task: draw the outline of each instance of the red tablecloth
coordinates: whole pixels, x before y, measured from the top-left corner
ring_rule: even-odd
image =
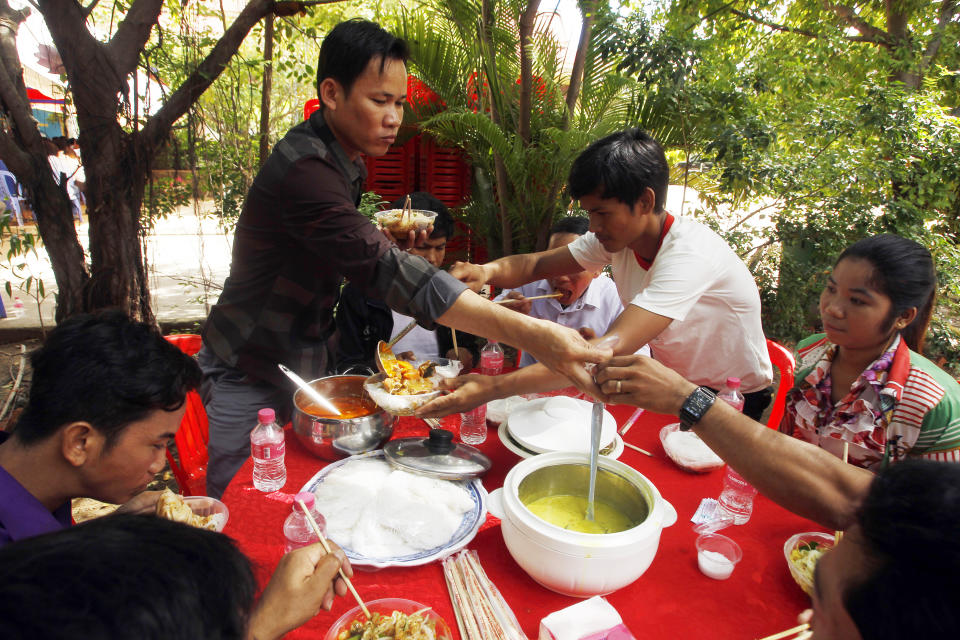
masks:
[[[722,531],[740,544],[744,555],[730,579],[721,582],[706,577],[698,570],[690,519],[702,498],[719,496],[723,470],[700,475],[683,472],[666,458],[658,438],[659,428],[676,418],[646,413],[629,432],[625,440],[657,455],[652,459],[628,448],[619,459],[647,476],[679,513],[678,523],[664,530],[653,565],[636,582],[606,597],[637,638],[759,638],[795,625],[796,615],[808,606],[808,599],[791,578],[783,556],[782,545],[794,532],[822,530],[818,525],[790,513],[760,495],[756,498],[753,516],[747,524]],[[251,486],[252,460],[240,470],[223,497],[231,512],[226,532],[254,562],[261,586],[266,582],[283,553],[282,523],[291,509],[292,496],[326,463],[312,456],[288,430],[286,461],[289,476],[283,491],[265,495]],[[468,548],[476,550],[488,575],[500,589],[528,635],[536,639],[541,617],[579,601],[547,590],[533,581],[511,558],[503,541],[498,521],[491,516]],[[419,567],[355,572],[354,584],[364,600],[402,596],[430,605],[455,629],[455,620],[439,562]],[[508,470],[521,459],[502,446],[494,428],[481,448],[492,460],[494,467],[482,480],[488,492],[501,486]],[[356,603],[349,597],[337,599],[332,612],[322,612],[300,629],[289,634],[289,638],[322,638],[330,624]],[[428,434],[428,427],[418,419],[404,418],[397,422],[394,438]],[[607,407],[622,425],[634,408],[612,405]],[[458,418],[444,419],[444,426],[458,432]]]

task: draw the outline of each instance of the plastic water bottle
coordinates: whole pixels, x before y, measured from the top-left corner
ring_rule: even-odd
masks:
[[[289,552],[295,549],[310,545],[320,541],[299,504],[301,500],[308,509],[322,532],[326,535],[325,518],[315,508],[315,495],[311,492],[301,492],[296,495],[292,511],[285,520],[283,527],[283,531],[285,539],[285,552]]]
[[[14,303],[13,308],[12,317],[18,318],[23,316],[25,312],[24,304],[19,297],[14,297]]]
[[[251,432],[250,436],[251,446],[251,453],[254,460],[253,483],[258,490],[268,493],[279,490],[285,485],[287,474],[285,463],[285,442],[283,430],[276,422],[274,409],[265,408],[258,411],[258,424]]]
[[[485,345],[481,351],[480,356],[481,371],[483,375],[488,375],[492,376],[501,374],[504,361],[504,353],[497,341],[491,340]]]
[[[461,414],[460,436],[462,443],[473,445],[483,443],[487,437],[486,410],[486,404],[483,404],[470,411]]]
[[[734,524],[738,525],[746,523],[752,515],[754,497],[757,493],[757,489],[752,486],[737,472],[727,464],[725,472],[722,491],[718,501],[721,508],[733,517]],[[725,401],[742,413],[745,398],[739,390],[741,382],[739,378],[729,377],[725,389],[718,393],[717,397]]]
[[[726,387],[716,395],[718,398],[724,400],[738,411],[742,412],[744,407],[745,399],[740,391],[741,379],[734,377],[728,377],[726,383]]]

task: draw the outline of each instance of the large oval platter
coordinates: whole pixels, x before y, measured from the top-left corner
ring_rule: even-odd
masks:
[[[335,538],[331,537],[343,550],[353,566],[372,568],[400,567],[421,565],[444,558],[466,546],[474,537],[485,520],[487,511],[486,505],[487,493],[479,479],[471,481],[450,482],[461,487],[473,503],[473,508],[465,514],[458,528],[447,542],[433,548],[402,556],[390,557],[368,557],[342,544]],[[316,473],[300,490],[314,493],[330,473],[346,464],[359,459],[385,459],[383,451],[378,450],[349,457],[330,464]]]

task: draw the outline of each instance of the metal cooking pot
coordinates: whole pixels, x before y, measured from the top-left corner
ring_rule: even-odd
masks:
[[[311,453],[324,460],[334,461],[356,454],[367,452],[378,448],[392,436],[396,418],[376,406],[370,414],[355,418],[317,417],[303,411],[300,407],[309,403],[309,398],[298,389],[293,395],[293,429],[298,439]],[[346,397],[362,397],[365,375],[338,375],[313,380],[309,384],[331,400]]]

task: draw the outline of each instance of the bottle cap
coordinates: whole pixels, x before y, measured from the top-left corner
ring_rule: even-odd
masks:
[[[313,510],[315,503],[315,496],[312,492],[306,491],[295,494],[295,508],[299,506],[299,502],[302,501],[306,506],[308,510]]]
[[[258,411],[258,421],[263,424],[267,424],[275,422],[275,413],[274,409],[270,408],[263,408]]]
[[[726,381],[727,387],[733,389],[738,389],[741,384],[740,378],[736,377],[728,377]]]

